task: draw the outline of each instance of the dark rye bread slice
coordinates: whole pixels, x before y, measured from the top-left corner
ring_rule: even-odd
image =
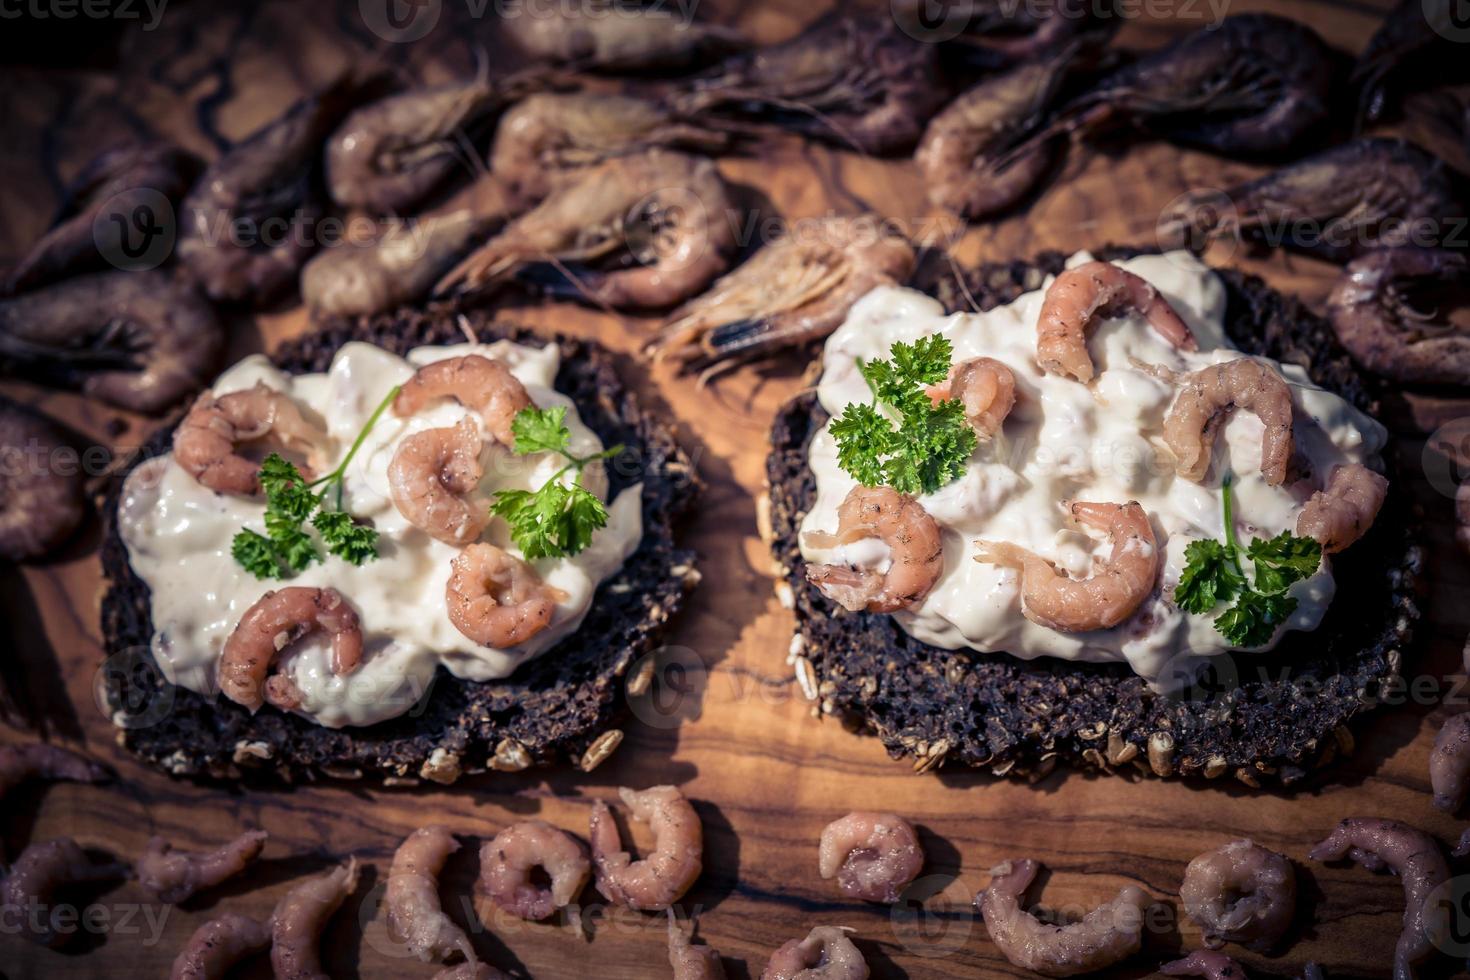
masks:
[[[1334,560],[1339,593],[1319,631],[1293,634],[1271,653],[1218,658],[1213,670],[1177,696],[1158,696],[1124,665],[1094,665],[935,648],[906,635],[889,616],[846,612],[805,582],[798,541],[799,522],[815,497],[815,481],[805,459],[809,438],[828,418],[810,392],[785,405],[776,418],[768,467],[774,554],[792,594],[798,623],[797,668],[804,674],[809,663],[821,710],[878,735],[894,758],[908,757],[919,772],[947,763],[987,768],[995,774],[1040,778],[1060,763],[1083,769],[1212,778],[1231,776],[1247,786],[1289,785],[1353,747],[1348,722],[1368,709],[1397,678],[1420,611],[1416,596],[1423,561],[1409,502],[1395,490],[1370,534]],[[1315,379],[1367,411],[1374,407],[1372,395],[1324,322],[1256,278],[1226,269],[1220,273],[1229,294],[1226,329],[1239,348],[1307,367]],[[1061,271],[1066,256],[1047,252],[1031,263],[988,264],[966,275],[963,286],[951,276],[919,284],[952,309],[993,308],[1041,285],[1046,275]],[[1121,258],[1137,250],[1101,250],[1099,258]]]
[[[557,337],[563,360],[555,385],[577,403],[585,422],[609,445],[623,443],[629,452],[608,469],[614,492],[642,480],[644,537],[636,553],[601,586],[581,629],[500,683],[459,681],[441,667],[426,697],[405,716],[370,727],[331,730],[267,706],[254,715],[221,697],[211,699],[162,681],[149,648],[152,628],[148,588],[132,571],[114,519],[121,479],[105,509],[109,521],[101,557],[109,585],[101,615],[109,660],[102,685],[123,745],[145,760],[175,775],[232,779],[265,775],[292,780],[325,776],[453,781],[466,772],[521,769],[565,757],[589,768],[614,748],[622,733],[613,727],[626,706],[625,675],[633,662],[656,646],[667,622],[697,580],[693,552],[676,547],[673,529],[697,490],[689,460],[666,427],[638,405],[616,376],[611,353],[592,343]],[[292,374],[323,371],[344,342],[361,340],[401,354],[416,346],[461,343],[466,337],[453,311],[404,311],[367,320],[336,322],[279,348],[272,360]],[[467,314],[469,326],[482,341],[504,338],[540,345],[548,340]],[[146,449],[145,458],[167,449],[172,432],[163,430]]]

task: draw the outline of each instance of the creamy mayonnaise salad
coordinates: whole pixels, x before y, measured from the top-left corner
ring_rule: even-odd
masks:
[[[287,649],[276,665],[303,694],[298,713],[326,727],[369,725],[405,713],[424,695],[439,664],[461,679],[484,682],[505,677],[579,628],[600,582],[618,569],[642,539],[641,485],[627,488],[608,504],[609,522],[579,555],[531,562],[541,579],[564,593],[550,627],[512,649],[485,648],[464,636],[446,616],[445,588],[457,547],[435,540],[403,519],[389,495],[387,467],[403,438],[425,429],[450,426],[469,416],[485,435],[480,493],[487,503],[498,489],[539,489],[566,461],[550,453],[519,457],[493,439],[477,414],[446,398],[407,419],[384,412],[345,473],[342,508],[377,527],[379,558],[357,567],[331,554],[284,582],[258,580],[231,558],[231,538],[244,527],[264,533],[264,500],[219,494],[199,484],[167,454],[137,467],[127,480],[119,510],[120,531],[134,570],[152,589],[153,654],[168,681],[208,696],[218,693],[216,666],[226,641],[245,611],[267,591],[285,585],[336,588],[358,612],[365,641],[362,667],[342,678],[330,672],[328,639],[318,630]],[[328,434],[324,471],[335,469],[384,396],[425,363],[473,353],[505,361],[538,407],[566,406],[572,453],[588,457],[605,447],[581,421],[575,404],[552,387],[559,365],[559,349],[502,343],[415,348],[404,358],[363,342],[343,345],[326,373],[291,376],[276,369],[262,355],[244,359],[221,376],[211,390],[217,396],[263,383],[288,395]],[[503,521],[493,519],[481,538],[520,558]],[[609,482],[600,463],[583,471],[583,484],[605,500]]]
[[[1185,373],[1241,356],[1223,333],[1225,290],[1216,275],[1189,253],[1179,252],[1117,262],[1156,287],[1189,325],[1200,345],[1198,353],[1175,349],[1135,313],[1099,321],[1087,342],[1098,373],[1091,385],[1041,372],[1036,361],[1036,325],[1046,286],[989,312],[946,315],[938,302],[914,290],[885,286],[866,295],[826,343],[817,398],[834,419],[851,403],[872,400],[856,362],[888,358],[893,343],[939,334],[953,342],[955,362],[984,355],[1003,361],[1016,375],[1017,399],[1000,435],[974,453],[962,478],[918,499],[943,530],[944,572],[922,603],[894,615],[904,631],[935,646],[1092,662],[1122,661],[1159,688],[1189,682],[1206,658],[1232,649],[1208,616],[1186,614],[1171,602],[1191,540],[1224,538],[1220,486],[1232,474],[1236,522],[1242,542],[1295,530],[1298,513],[1338,463],[1374,464],[1387,438],[1383,427],[1337,396],[1318,388],[1298,366],[1275,364],[1293,393],[1295,450],[1311,475],[1273,488],[1260,475],[1262,422],[1248,411],[1234,412],[1216,440],[1212,467],[1201,485],[1177,476],[1161,427],[1178,389],[1146,370],[1150,364]],[[1159,587],[1131,617],[1113,629],[1068,634],[1037,625],[1023,617],[1017,570],[975,561],[977,540],[1007,541],[1032,550],[1079,579],[1112,550],[1109,540],[1075,527],[1063,508],[1067,501],[1124,502],[1137,500],[1146,511],[1165,552]],[[809,461],[817,482],[817,499],[802,523],[802,553],[809,562],[845,564],[885,571],[888,547],[876,539],[828,548],[817,532],[837,530],[837,509],[856,481],[839,468],[829,422],[812,439]],[[1290,587],[1300,604],[1266,650],[1287,630],[1315,630],[1335,592],[1330,560],[1324,558],[1316,574]],[[1080,252],[1068,266],[1092,260]]]

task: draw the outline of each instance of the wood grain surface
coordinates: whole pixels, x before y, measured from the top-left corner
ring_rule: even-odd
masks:
[[[212,846],[248,826],[271,834],[264,863],[247,877],[178,910],[149,904],[134,882],[91,896],[112,917],[65,954],[0,934],[0,976],[161,977],[189,932],[224,909],[264,916],[296,879],[352,854],[374,867],[325,940],[330,973],[335,977],[427,977],[433,971],[396,955],[375,902],[395,844],[415,827],[437,820],[463,834],[468,846],[452,863],[445,895],[465,924],[477,844],[513,820],[536,816],[584,834],[591,800],[615,798],[618,785],[680,784],[697,805],[707,833],[706,874],[685,901],[735,977],[759,977],[769,952],[817,924],[851,926],[878,978],[1017,977],[969,910],[998,860],[1029,854],[1051,871],[1040,896],[1045,905],[1079,909],[1108,898],[1132,881],[1162,902],[1169,916],[1121,976],[1144,976],[1179,949],[1197,948],[1199,931],[1179,920],[1177,890],[1187,860],[1242,835],[1299,860],[1305,913],[1288,950],[1273,959],[1241,952],[1253,975],[1298,976],[1315,959],[1332,977],[1387,976],[1400,923],[1401,884],[1349,867],[1321,867],[1304,861],[1308,848],[1344,815],[1393,815],[1453,841],[1461,822],[1431,809],[1425,765],[1438,723],[1462,709],[1466,695],[1455,683],[1470,616],[1467,564],[1448,546],[1450,503],[1426,478],[1416,417],[1438,424],[1470,414],[1457,402],[1396,400],[1387,409],[1432,530],[1430,617],[1406,663],[1418,696],[1373,715],[1346,761],[1288,793],[1251,792],[1240,786],[1055,773],[1033,786],[947,768],[924,777],[890,761],[877,742],[815,717],[785,662],[792,618],[775,600],[755,522],[766,433],[775,406],[798,389],[805,364],[793,356],[766,370],[743,370],[703,392],[638,355],[655,322],[558,305],[505,308],[503,318],[596,338],[620,353],[625,376],[676,420],[707,487],[688,539],[699,550],[705,580],[671,634],[688,670],[683,691],[629,724],[622,748],[594,772],[534,771],[469,779],[451,789],[313,785],[275,792],[238,791],[171,780],[136,764],[115,747],[112,728],[92,698],[101,655],[95,525],[52,563],[0,572],[8,696],[47,736],[88,750],[118,768],[113,787],[58,786],[5,799],[2,834],[13,854],[25,842],[70,834],[86,845],[136,856],[150,833],[196,849]],[[373,55],[411,77],[434,82],[473,71],[476,48],[501,56],[491,20],[473,18],[462,0],[444,0],[441,24],[423,42],[389,45],[364,28],[357,2],[170,5],[153,31],[129,23],[116,57],[100,68],[7,68],[0,88],[0,255],[13,259],[48,225],[60,188],[94,152],[115,138],[152,131],[209,156],[280,112],[343,64]],[[963,261],[1024,257],[1045,249],[1153,240],[1158,213],[1186,188],[1219,187],[1260,169],[1142,140],[1123,155],[1074,154],[1026,214],[963,231],[954,253]],[[768,212],[790,218],[873,209],[942,236],[955,229],[924,205],[922,190],[908,160],[878,161],[784,139],[759,159],[724,159],[723,172]],[[495,923],[474,933],[480,953],[500,968],[544,979],[668,977],[664,919],[637,914],[594,915],[590,943],[568,924]],[[930,854],[925,910],[891,911],[844,900],[816,872],[816,839],[827,821],[854,808],[894,809],[913,818]],[[75,396],[6,380],[0,390],[57,414],[102,444],[135,447],[151,426]],[[1358,51],[1380,19],[1384,2],[1230,2],[1228,11],[1273,10],[1311,23],[1335,46]],[[1210,257],[1261,272],[1276,286],[1320,305],[1336,269],[1307,259],[1219,250]],[[763,40],[781,40],[811,21],[822,4],[795,0],[726,5],[705,10]],[[297,308],[231,320],[233,357],[310,329]],[[1209,8],[1191,5],[1194,18],[1150,16],[1129,21],[1118,42],[1143,48],[1200,25]],[[1431,693],[1453,689],[1462,703],[1439,707]],[[29,737],[20,728],[0,729],[0,741]]]

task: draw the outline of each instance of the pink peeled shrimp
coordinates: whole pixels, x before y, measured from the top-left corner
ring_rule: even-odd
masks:
[[[277,905],[272,917],[271,961],[276,980],[331,980],[321,966],[318,943],[328,921],[357,887],[360,869],[354,857],[348,863],[299,884],[284,896]]]
[[[840,889],[847,896],[873,902],[892,903],[898,901],[905,888],[916,878],[923,865],[924,855],[913,826],[906,820],[894,814],[860,811],[851,813],[828,825],[822,832],[819,850],[819,873],[824,880],[836,878]]]
[[[1114,899],[1087,914],[1081,921],[1065,926],[1047,925],[1022,908],[1021,901],[1040,867],[1033,859],[1005,862],[992,870],[992,882],[977,900],[989,936],[1011,964],[1050,977],[1066,977],[1106,969],[1134,954],[1141,948],[1145,909],[1152,903],[1138,886],[1126,885]]]
[[[1064,633],[1112,628],[1131,616],[1154,589],[1162,557],[1147,515],[1137,501],[1125,504],[1080,502],[1070,504],[1071,517],[1082,525],[1107,532],[1114,544],[1107,560],[1095,562],[1093,574],[1085,579],[1072,579],[1046,559],[1017,545],[1003,542],[976,541],[976,561],[1019,569],[1022,612],[1032,622]]]
[[[446,586],[446,602],[449,619],[462,634],[480,644],[499,649],[507,649],[527,641],[550,625],[558,603],[567,597],[565,593],[546,584],[532,566],[497,547],[486,543],[475,543],[467,547],[451,561],[451,574]]]
[[[271,666],[282,651],[300,637],[320,628],[332,637],[332,673],[342,676],[353,672],[362,660],[363,637],[357,614],[336,589],[291,586],[267,593],[247,610],[226,642],[218,667],[219,686],[223,695],[254,712],[267,701],[286,710],[299,705],[299,693],[283,674],[267,678]]]
[[[1115,316],[1130,310],[1143,315],[1157,332],[1177,348],[1189,351],[1197,350],[1198,345],[1189,328],[1178,314],[1153,286],[1138,276],[1112,263],[1095,261],[1064,271],[1054,280],[1044,296],[1037,325],[1037,360],[1044,372],[1070,377],[1082,383],[1090,382],[1096,371],[1086,345],[1087,332],[1098,317]]]
[[[45,743],[37,742],[0,748],[0,801],[18,785],[29,780],[64,781],[99,783],[108,780],[111,774],[104,766],[68,749]]]
[[[173,963],[169,980],[224,980],[234,966],[251,955],[264,951],[271,944],[271,931],[269,925],[247,916],[236,913],[226,913],[200,926],[192,935]]]
[[[1275,947],[1290,927],[1297,908],[1296,874],[1290,859],[1247,840],[1237,840],[1194,858],[1186,868],[1179,895],[1188,917],[1202,928],[1205,945],[1214,949],[1226,942],[1235,942],[1263,952]]]
[[[885,573],[874,569],[831,564],[808,565],[807,577],[825,596],[849,610],[889,613],[919,604],[943,572],[943,543],[939,526],[918,500],[887,487],[871,488],[856,485],[838,508],[838,527],[835,535],[812,535],[807,539],[814,544],[846,545],[876,537],[889,548],[889,567]]]
[[[707,945],[694,945],[692,941],[696,925],[691,921],[686,925],[681,923],[671,908],[668,913],[669,919],[668,939],[669,943],[669,957],[673,972],[673,980],[727,980],[721,958],[717,950]]]
[[[1160,968],[1160,972],[1169,976],[1184,976],[1201,977],[1207,980],[1246,980],[1246,974],[1243,968],[1234,960],[1220,952],[1208,950],[1196,950],[1182,959],[1165,964]]]
[[[667,909],[689,889],[702,871],[703,840],[701,821],[692,806],[675,787],[664,785],[641,791],[622,788],[618,792],[635,819],[649,823],[656,839],[655,850],[644,859],[636,861],[622,847],[619,832],[607,805],[600,800],[595,802],[591,813],[589,836],[598,890],[612,903],[637,910],[652,911]]]
[[[539,921],[551,917],[557,910],[572,905],[590,878],[591,866],[586,847],[572,835],[541,820],[529,820],[509,826],[482,847],[480,877],[475,886],[475,902],[482,921],[491,922],[491,906],[526,920]],[[549,887],[538,883],[531,873],[539,867],[550,880]]]
[[[217,492],[249,496],[259,492],[258,464],[237,453],[239,444],[268,438],[286,448],[316,459],[326,434],[307,421],[295,403],[285,394],[258,382],[254,387],[218,396],[206,392],[197,399],[173,436],[174,460],[202,485]]]
[[[1359,464],[1347,464],[1335,468],[1328,480],[1325,489],[1314,493],[1298,516],[1295,534],[1317,540],[1326,554],[1337,553],[1352,545],[1370,529],[1386,498],[1389,483],[1385,477]]]
[[[242,872],[259,856],[269,835],[265,831],[248,831],[214,851],[201,854],[174,850],[163,838],[156,836],[150,838],[135,866],[135,872],[140,884],[160,901],[169,904],[180,904],[200,890],[213,887]]]
[[[444,826],[432,825],[420,828],[408,836],[396,850],[387,880],[384,901],[390,934],[403,942],[406,949],[421,961],[445,961],[457,953],[472,963],[475,959],[474,950],[465,932],[443,911],[438,892],[438,877],[450,855],[459,849],[460,844]]]
[[[479,413],[490,431],[499,442],[508,447],[514,444],[512,422],[519,412],[533,405],[525,388],[503,361],[474,354],[438,360],[422,367],[404,384],[393,402],[393,412],[400,417],[412,416],[439,399],[450,398]]]
[[[483,445],[478,426],[470,418],[463,418],[455,426],[429,429],[415,433],[403,439],[388,466],[389,491],[395,506],[404,519],[436,540],[453,545],[465,545],[478,538],[488,521],[488,508],[485,502],[473,498],[484,472],[480,457]]]
[[[1391,870],[1401,877],[1405,895],[1404,927],[1396,946],[1393,980],[1413,980],[1416,967],[1429,959],[1435,952],[1431,915],[1437,911],[1429,905],[1430,898],[1450,877],[1449,868],[1437,841],[1430,835],[1397,821],[1379,818],[1349,818],[1340,822],[1330,835],[1308,854],[1314,861],[1334,861],[1349,858],[1371,871]]]
[[[116,879],[126,874],[126,867],[117,863],[95,864],[84,850],[69,837],[54,840],[32,844],[23,850],[0,883],[0,906],[8,923],[19,919],[21,935],[34,942],[51,947],[62,946],[70,933],[61,931],[53,916],[52,896],[59,890],[68,886]]]
[[[1470,713],[1462,713],[1451,717],[1444,722],[1436,738],[1429,762],[1430,779],[1433,790],[1433,806],[1452,814],[1463,805],[1470,788]]]
[[[953,366],[945,383],[928,388],[930,400],[958,399],[963,405],[967,421],[981,440],[988,440],[996,436],[1015,403],[1015,376],[1011,369],[1001,361],[988,357],[978,357],[961,362]]]
[[[1278,487],[1285,482],[1288,464],[1294,450],[1292,397],[1288,385],[1274,368],[1247,356],[1204,368],[1188,376],[1163,423],[1164,441],[1176,457],[1179,476],[1197,483],[1203,480],[1210,467],[1214,440],[1233,409],[1242,408],[1255,414],[1266,428],[1261,441],[1261,472],[1267,484]]]
[[[845,929],[832,927],[816,927],[804,939],[788,941],[773,954],[761,976],[761,980],[866,980],[871,974],[862,954],[849,938]]]

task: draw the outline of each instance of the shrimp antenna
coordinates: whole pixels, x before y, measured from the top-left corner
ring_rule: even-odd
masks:
[[[456,316],[456,322],[470,343],[478,345],[480,340],[472,325],[464,313],[458,313]]]
[[[972,310],[977,313],[984,312],[981,308],[967,284],[965,275],[952,253],[945,249],[943,254],[952,271],[959,289]]]
[[[542,260],[562,274],[583,297],[586,301],[596,306],[606,314],[616,316],[618,311],[604,300],[594,294],[582,279],[556,255],[549,253],[543,253]]]

